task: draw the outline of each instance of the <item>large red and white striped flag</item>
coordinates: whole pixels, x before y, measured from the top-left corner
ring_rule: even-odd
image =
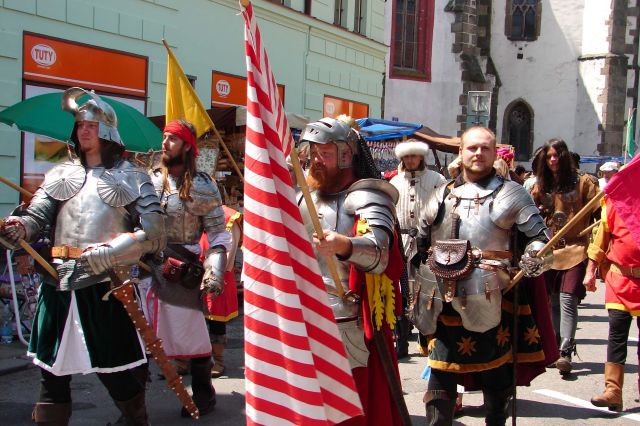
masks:
[[[293,141],[250,3],[242,12],[245,20],[245,43],[247,70],[247,118],[245,155],[243,272],[244,290],[246,403],[247,425],[331,425],[363,413],[348,361],[328,299],[317,262],[297,205],[285,158],[289,154]]]

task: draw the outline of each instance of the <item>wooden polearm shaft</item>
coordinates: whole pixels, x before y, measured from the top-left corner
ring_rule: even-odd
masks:
[[[308,212],[318,239],[323,241],[324,237],[323,230],[319,220],[317,211],[313,202],[299,159],[296,148],[292,146],[291,149],[290,156],[297,183],[300,188],[307,207]],[[333,256],[326,256],[325,258],[331,277],[334,281],[335,287],[339,297],[344,298],[346,293],[342,285],[339,273],[336,265]]]
[[[600,191],[562,228],[552,237],[538,253],[536,257],[542,257],[550,251],[551,251],[557,242],[566,235],[568,231],[572,229],[583,217],[593,212],[597,207],[605,192]],[[524,273],[521,269],[514,277],[509,284],[502,292],[506,293],[524,277]]]
[[[597,227],[601,222],[601,220],[598,220],[580,232],[578,235],[579,238],[585,236],[591,232],[593,228]]]
[[[18,243],[26,252],[32,256],[34,260],[38,263],[56,280],[58,280],[58,275],[56,269],[50,264],[35,250],[23,239],[19,239]],[[8,248],[13,246],[10,243],[2,238],[0,238],[0,243]],[[0,228],[5,227],[5,221],[0,219]]]
[[[0,182],[1,182],[7,185],[13,189],[19,192],[25,196],[29,198],[33,198],[33,193],[32,193],[24,188],[14,183],[8,179],[2,176],[0,176]]]

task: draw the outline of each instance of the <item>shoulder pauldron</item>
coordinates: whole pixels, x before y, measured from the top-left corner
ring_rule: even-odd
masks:
[[[77,161],[68,161],[56,166],[46,173],[42,187],[47,195],[59,201],[64,201],[70,199],[78,193],[84,184],[86,179],[86,169]]]

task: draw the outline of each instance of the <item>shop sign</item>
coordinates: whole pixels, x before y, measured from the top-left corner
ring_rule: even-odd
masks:
[[[212,83],[211,106],[246,106],[247,80],[245,77],[224,73],[217,71],[212,71]],[[278,83],[278,89],[282,103],[284,104],[285,86]]]
[[[369,108],[368,104],[325,95],[323,104],[323,117],[330,117],[334,118],[340,115],[347,115],[353,118],[364,118],[369,116]]]
[[[77,86],[87,89],[139,97],[146,97],[147,91],[147,80],[148,58],[134,54],[93,46],[32,33],[25,33],[23,43],[23,80],[28,81],[46,83],[66,87]]]

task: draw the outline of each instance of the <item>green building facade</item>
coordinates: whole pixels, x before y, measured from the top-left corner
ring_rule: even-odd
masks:
[[[124,99],[149,116],[164,115],[165,103],[167,54],[162,42],[163,37],[169,43],[205,106],[211,105],[212,101],[224,101],[229,91],[245,90],[237,85],[214,84],[214,78],[227,75],[240,80],[246,76],[243,36],[244,26],[237,1],[231,0],[20,0],[0,0],[0,110],[35,94],[67,88],[74,85]],[[363,115],[379,117],[381,112],[386,49],[384,43],[384,0],[255,0],[253,6],[276,80],[284,86],[285,110],[313,119],[350,112],[357,118]],[[14,128],[0,123],[0,174],[18,184],[24,183],[25,175],[40,175],[44,169],[33,164],[33,146],[28,153],[27,138]],[[18,203],[18,193],[6,186],[0,184],[0,214],[5,215]],[[245,95],[236,93],[230,104],[240,104]]]

